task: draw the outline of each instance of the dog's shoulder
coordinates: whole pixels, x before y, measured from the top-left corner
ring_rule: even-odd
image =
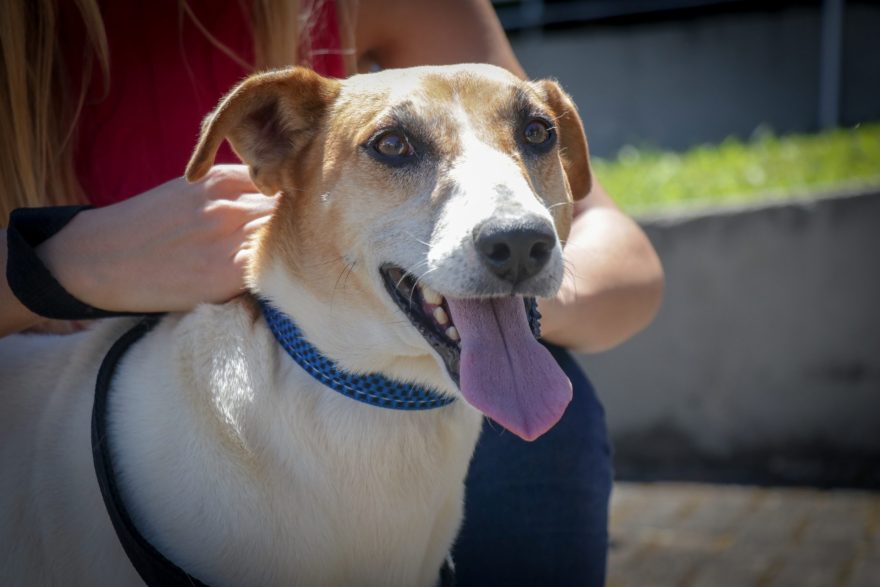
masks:
[[[194,369],[203,375],[207,372],[212,372],[232,355],[245,355],[255,357],[268,351],[270,339],[268,331],[261,322],[259,311],[248,298],[236,298],[224,304],[201,304],[190,312],[168,318],[156,333],[167,338],[179,359],[178,364],[179,368]]]
[[[190,406],[213,420],[219,420],[226,435],[232,434],[237,444],[244,442],[242,424],[255,415],[248,413],[261,403],[254,400],[257,393],[268,393],[272,389],[277,358],[271,332],[266,328],[254,303],[244,296],[220,305],[200,305],[189,313],[167,318],[157,328],[153,348],[165,355],[159,362],[171,367],[179,391],[191,400]]]
[[[234,377],[243,376],[252,371],[263,371],[271,353],[271,335],[248,300],[237,298],[224,304],[204,304],[187,313],[168,317],[156,329],[156,334],[162,347],[169,350],[169,362],[187,386],[198,387],[222,383]]]

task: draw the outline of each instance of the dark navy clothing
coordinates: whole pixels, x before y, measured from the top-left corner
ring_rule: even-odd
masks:
[[[568,351],[547,345],[573,384],[573,399],[561,421],[548,433],[530,444],[490,421],[486,421],[468,474],[464,523],[453,553],[458,587],[576,586],[597,587],[604,584],[608,544],[608,504],[612,482],[611,456],[603,410],[588,379]]]

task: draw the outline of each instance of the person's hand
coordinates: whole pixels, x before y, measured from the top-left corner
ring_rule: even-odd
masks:
[[[98,308],[114,311],[150,312],[190,310],[200,302],[219,303],[242,293],[244,286],[244,272],[253,250],[250,237],[268,220],[276,205],[278,196],[270,197],[259,193],[251,181],[246,167],[241,165],[217,165],[200,182],[190,184],[180,177],[126,201],[108,207],[81,212],[69,224],[38,248],[38,252],[53,275],[70,293],[82,301]]]

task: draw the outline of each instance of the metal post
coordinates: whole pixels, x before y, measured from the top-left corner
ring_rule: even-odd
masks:
[[[820,63],[818,115],[818,125],[820,129],[829,129],[838,126],[840,122],[840,102],[844,4],[846,0],[823,0],[821,19]]]
[[[539,29],[543,25],[544,7],[544,0],[522,0],[520,7],[520,15],[524,28],[532,30]]]

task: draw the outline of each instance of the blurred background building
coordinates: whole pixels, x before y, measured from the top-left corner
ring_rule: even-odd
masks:
[[[815,131],[820,128],[880,120],[880,6],[876,1],[830,0],[516,0],[494,2],[518,55],[530,77],[557,77],[575,99],[586,118],[593,154],[610,157],[626,143],[680,149],[704,142],[719,142],[732,134],[746,139],[759,126],[768,126],[778,133]]]

